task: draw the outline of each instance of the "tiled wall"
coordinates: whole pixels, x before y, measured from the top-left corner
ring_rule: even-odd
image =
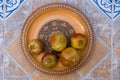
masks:
[[[0,0],[0,80],[120,80],[120,0]],[[39,7],[45,4],[51,3],[55,3],[53,2],[58,2],[70,4],[78,8],[87,16],[91,23],[95,33],[95,46],[93,52],[93,53],[85,64],[80,67],[81,68],[76,71],[62,76],[55,76],[46,74],[39,71],[34,68],[26,59],[22,51],[20,43],[20,35],[22,27],[26,19],[31,13],[33,11]]]

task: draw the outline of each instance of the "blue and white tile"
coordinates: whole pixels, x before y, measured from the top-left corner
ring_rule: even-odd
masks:
[[[111,24],[111,20],[107,17],[104,15],[102,11],[99,10],[101,9],[97,9],[99,8],[95,6],[92,1],[84,0],[84,5],[88,5],[86,6],[84,6],[85,12],[84,14],[87,16],[91,23],[95,33],[95,36],[101,41],[99,42],[103,42],[101,43],[105,45],[103,46],[106,46],[110,51],[111,45],[111,32],[112,34],[111,30],[112,26]]]
[[[1,49],[3,46],[2,47],[3,44],[2,43],[3,39],[4,35],[3,37],[4,33],[4,8],[3,10],[4,6],[4,1],[2,0],[3,1],[0,0],[0,51]]]
[[[16,10],[11,13],[7,18],[6,16],[6,32],[5,36],[6,34],[5,39],[5,46],[9,46],[11,42],[15,40],[16,37],[20,35],[22,27],[23,27],[25,21],[31,12],[32,8],[33,7],[28,5],[32,5],[31,2],[31,0],[22,0],[23,1],[21,4],[21,5],[18,6]],[[16,4],[17,6],[18,4],[18,2],[19,4],[21,0],[19,0],[17,0]],[[11,4],[15,3],[14,0],[12,0],[11,3]],[[14,7],[15,5],[10,5]]]
[[[112,19],[112,0],[90,0],[94,3],[92,4],[96,4],[94,5],[104,14],[106,14],[104,15],[110,19]]]
[[[3,21],[4,15],[4,10],[5,12],[4,5],[4,0],[0,0],[0,23],[2,19]]]
[[[6,3],[6,16],[5,14],[6,18],[6,22],[21,22],[22,25],[24,23],[26,19],[29,15],[31,12],[31,8],[33,7],[29,5],[33,5],[31,4],[31,0],[7,0]]]
[[[24,1],[25,0],[6,0],[5,6],[6,5],[5,9],[6,13],[5,18],[7,18],[11,16],[13,14],[14,14],[15,11],[17,11],[17,9],[21,6]]]
[[[105,15],[108,19],[113,20],[117,19],[120,15],[120,0],[91,0],[96,7],[104,14],[105,14]]]
[[[113,18],[114,20],[118,18],[120,18],[120,0],[113,0],[113,4],[114,2],[113,7]]]
[[[4,19],[4,12],[3,8],[4,4],[3,1],[0,1],[0,45],[1,47],[2,38],[3,40],[4,28],[4,21],[3,23]]]
[[[99,8],[95,6],[92,1],[84,0],[84,4],[85,14],[89,19],[92,24],[96,24],[103,23],[101,24],[106,23],[110,23],[110,22],[109,18],[106,17],[100,9],[97,9]],[[100,1],[102,0],[98,0],[96,1]],[[112,14],[111,12],[110,15]]]

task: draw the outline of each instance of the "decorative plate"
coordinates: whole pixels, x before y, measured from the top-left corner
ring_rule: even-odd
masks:
[[[26,57],[33,66],[37,68],[37,69],[46,73],[53,74],[63,74],[68,73],[77,69],[85,62],[92,50],[93,45],[94,41],[93,31],[91,26],[88,20],[83,14],[81,11],[74,7],[70,5],[62,3],[51,3],[53,4],[48,4],[39,8],[31,14],[27,20],[26,21],[23,27],[21,35],[21,43],[23,51]],[[44,44],[44,51],[51,52],[53,51],[52,50],[49,44],[49,39],[52,34],[54,34],[55,33],[62,33],[67,37],[68,41],[68,47],[70,44],[70,40],[69,40],[72,34],[73,35],[75,33],[80,33],[86,36],[88,43],[87,41],[87,46],[83,49],[81,54],[80,55],[80,62],[76,65],[73,67],[67,67],[63,66],[59,61],[58,63],[54,68],[50,69],[44,68],[46,67],[41,66],[37,60],[39,55],[33,55],[28,51],[27,47],[29,42],[34,39],[41,39]],[[52,52],[54,53],[56,54],[56,52]]]

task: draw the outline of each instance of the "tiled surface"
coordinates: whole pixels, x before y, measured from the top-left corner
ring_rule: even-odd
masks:
[[[1,0],[0,3],[0,80],[120,80],[120,1],[118,0]],[[37,70],[28,62],[23,53],[21,48],[20,41],[20,35],[22,27],[24,23],[27,18],[31,13],[33,11],[44,4],[53,3],[55,2],[60,2],[69,4],[74,6],[81,10],[88,18],[90,21],[92,25],[93,29],[95,33],[95,46],[93,52],[93,53],[89,58],[86,63],[81,66],[78,70],[69,74],[56,76],[43,73]],[[6,4],[6,9],[5,7]]]
[[[0,80],[3,80],[3,53],[4,52],[0,51]]]
[[[111,73],[111,59],[110,54],[108,57],[104,58],[105,60],[101,62],[103,63],[100,63],[98,67],[93,71],[92,72],[92,73],[87,76],[89,80],[91,77],[91,79],[96,78],[111,78],[112,74]],[[106,60],[106,58],[107,58],[107,59]]]
[[[104,45],[103,47],[103,44],[101,42],[100,43],[98,39],[95,40],[96,46],[95,44],[93,53],[85,64],[81,66],[79,70],[80,70],[81,73],[84,77],[94,66],[95,68],[95,64],[96,66],[100,61],[100,59],[101,61],[103,57],[104,58],[108,53],[109,55],[109,50],[106,49]],[[103,51],[100,50],[101,48],[102,50]],[[97,55],[97,59],[96,57]]]
[[[114,64],[113,71],[114,69],[113,73],[113,77],[118,79],[115,80],[119,79],[118,80],[120,79],[120,36],[119,38],[120,34],[120,29],[119,24],[120,26],[119,20],[120,22],[120,17],[117,17],[119,18],[115,20],[113,25],[114,27],[114,34],[113,32],[114,36],[114,45],[113,43],[114,47],[113,45],[114,49],[114,53],[115,55],[113,57],[114,61],[113,64]]]

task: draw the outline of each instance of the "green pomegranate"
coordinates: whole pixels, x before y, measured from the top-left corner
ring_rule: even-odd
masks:
[[[43,66],[47,68],[54,68],[52,67],[56,66],[57,62],[57,58],[55,54],[47,53],[42,57],[42,61],[41,61]]]
[[[69,47],[64,50],[62,52],[60,56],[60,60],[62,64],[68,67],[71,67],[77,64],[79,61],[80,60],[79,55],[76,50],[77,49],[71,48],[73,47]]]
[[[65,36],[63,34],[57,33],[55,34],[53,34],[50,39],[50,44],[53,50],[57,51],[58,52],[59,52],[66,48],[67,44],[67,40]]]
[[[43,45],[41,41],[37,39],[32,40],[28,45],[28,48],[29,52],[33,53],[38,54],[42,51],[43,47],[42,48]]]
[[[71,46],[74,48],[78,49],[82,49],[86,46],[87,42],[87,38],[83,35],[79,33],[74,34],[71,38]]]

